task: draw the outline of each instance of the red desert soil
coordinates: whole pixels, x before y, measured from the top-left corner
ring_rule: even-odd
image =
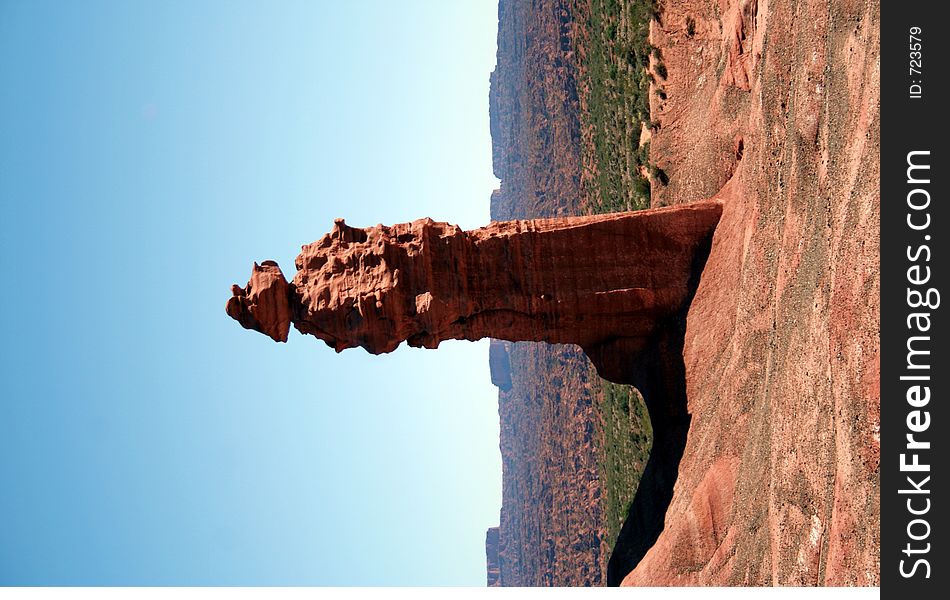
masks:
[[[684,349],[690,429],[662,534],[640,563],[623,581],[624,585],[879,585],[880,512],[879,495],[879,297],[880,51],[878,2],[808,0],[794,3],[748,0],[698,1],[660,1],[660,19],[651,26],[651,44],[660,48],[667,72],[665,102],[651,94],[651,119],[660,123],[653,133],[650,157],[669,175],[669,186],[653,185],[653,204],[679,204],[717,196],[725,205],[695,298],[688,313]]]

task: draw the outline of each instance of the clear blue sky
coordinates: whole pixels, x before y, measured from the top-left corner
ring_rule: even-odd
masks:
[[[487,223],[492,177],[487,94],[495,50],[497,2],[445,2],[47,2],[2,0],[0,4],[0,246],[5,266],[0,306],[4,318],[0,371],[0,584],[180,584],[485,585],[484,529],[497,523],[501,483],[496,389],[489,382],[487,343],[449,342],[436,351],[404,349],[377,358],[355,349],[340,354],[294,331],[285,346],[242,329],[223,312],[231,283],[246,283],[253,260],[275,259],[290,273],[299,247],[320,237],[338,216],[359,227],[431,216],[470,228]]]

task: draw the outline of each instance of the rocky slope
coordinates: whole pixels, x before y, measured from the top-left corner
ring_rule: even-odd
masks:
[[[749,0],[699,1],[665,0],[651,30],[651,42],[660,49],[668,76],[660,79],[667,98],[652,97],[651,118],[660,125],[653,132],[651,155],[670,177],[667,187],[654,183],[654,202],[681,204],[718,193],[725,206],[706,267],[688,315],[684,351],[690,429],[662,534],[623,582],[629,585],[875,585],[879,583],[879,172],[879,3],[814,0],[791,3]]]
[[[718,194],[726,209],[683,335],[684,378],[690,423],[661,531],[641,552],[624,555],[638,518],[630,514],[607,581],[644,585],[873,585],[879,583],[879,308],[878,293],[879,157],[879,7],[876,2],[810,1],[778,5],[765,1],[659,1],[651,28],[653,84],[650,95],[652,129],[640,138],[652,141],[649,160],[664,177],[652,180],[652,205],[682,204]],[[525,504],[542,469],[515,468],[514,457],[541,456],[553,437],[531,449],[506,447],[503,429],[503,452],[507,452],[502,537],[506,510],[529,522],[509,546],[538,557],[560,527],[538,526],[537,505]],[[596,385],[550,386],[544,366],[557,364],[546,355],[524,374],[527,398],[534,389],[548,405],[564,406],[564,395],[575,393],[596,423]],[[553,203],[543,189],[517,188],[521,195],[493,196],[493,209],[502,218],[546,211],[577,212],[584,204]],[[603,483],[549,470],[542,476],[563,486],[589,490],[585,507],[602,502]],[[551,572],[544,578],[558,580],[571,561],[519,562],[523,572]],[[545,418],[535,412],[518,419],[503,411],[533,436]],[[502,23],[499,36],[499,66],[504,64],[502,39],[515,25]],[[594,444],[575,439],[576,447],[604,452]],[[573,29],[583,51],[585,30]],[[564,513],[558,502],[540,508]],[[555,498],[565,496],[564,488],[554,484]],[[514,137],[501,142],[507,147],[521,143]],[[583,199],[588,190],[566,189]]]

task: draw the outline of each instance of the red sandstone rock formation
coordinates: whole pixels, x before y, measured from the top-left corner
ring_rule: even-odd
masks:
[[[247,288],[234,287],[226,311],[246,328],[258,330],[278,341],[285,341],[291,320],[300,332],[314,335],[338,351],[359,346],[374,354],[392,352],[403,340],[416,347],[436,348],[442,340],[492,338],[578,344],[590,354],[603,377],[620,379],[614,349],[628,354],[641,349],[667,319],[681,312],[695,288],[697,270],[722,209],[718,202],[705,202],[677,208],[584,217],[499,222],[468,232],[449,224],[423,219],[390,227],[353,228],[338,219],[331,233],[303,248],[295,263],[299,271],[288,286],[274,261],[255,266]]]
[[[226,313],[236,320],[244,327],[262,332],[279,342],[286,342],[291,320],[290,304],[286,301],[289,293],[289,285],[275,261],[264,261],[261,265],[254,263],[250,280],[247,286],[243,289],[236,285],[232,286],[232,297],[226,305]]]

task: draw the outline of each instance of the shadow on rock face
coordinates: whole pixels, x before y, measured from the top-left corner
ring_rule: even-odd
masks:
[[[616,586],[632,571],[656,541],[663,529],[665,516],[672,498],[680,461],[684,451],[691,418],[687,411],[685,370],[682,358],[683,337],[685,323],[681,321],[662,333],[651,347],[644,349],[625,377],[625,382],[634,385],[641,393],[647,406],[654,434],[653,444],[635,496],[611,554],[607,570],[607,585]]]
[[[712,244],[710,239],[695,257],[689,286],[691,295],[684,307],[659,328],[655,336],[643,347],[632,346],[624,350],[622,340],[587,351],[598,370],[605,379],[635,386],[643,397],[648,410],[654,435],[653,445],[636,493],[609,559],[607,570],[607,586],[619,586],[625,576],[633,570],[657,540],[664,527],[664,520],[672,499],[679,466],[685,447],[691,419],[687,403],[685,366],[683,360],[683,348],[687,313]]]

